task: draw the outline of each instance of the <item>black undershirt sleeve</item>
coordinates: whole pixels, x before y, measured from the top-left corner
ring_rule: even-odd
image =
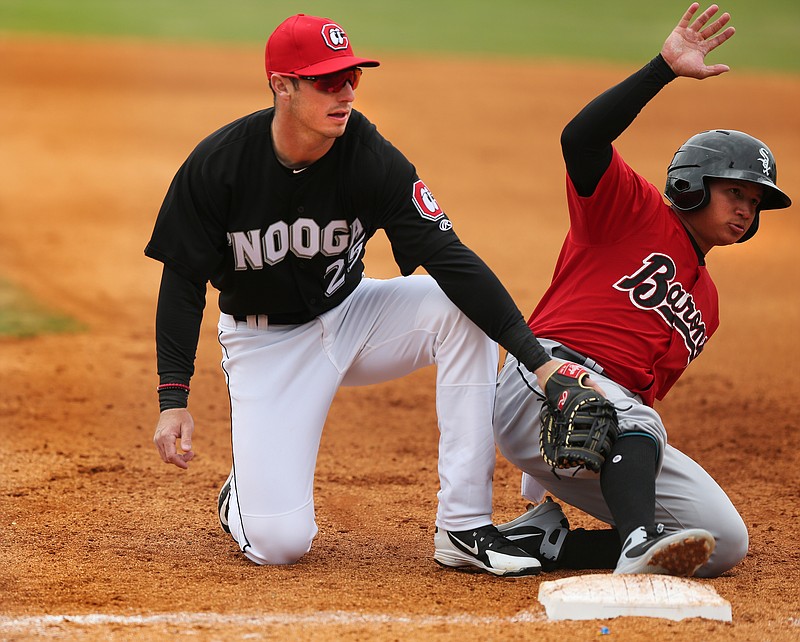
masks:
[[[510,295],[490,268],[473,252],[458,240],[443,248],[423,263],[423,267],[437,282],[445,294],[482,330],[491,338],[513,355],[532,372],[551,359],[536,339]]]
[[[612,143],[633,121],[648,102],[665,86],[677,77],[660,54],[643,67],[623,81],[601,94],[580,111],[564,129],[560,139],[567,172],[579,195],[585,197],[591,196],[609,165],[612,157]]]
[[[156,337],[157,365],[160,384],[179,383],[187,386],[194,372],[194,364],[205,303],[206,287],[204,283],[194,282],[165,266],[163,269],[156,314]],[[187,407],[188,392],[178,388],[159,390],[159,400],[160,410]]]

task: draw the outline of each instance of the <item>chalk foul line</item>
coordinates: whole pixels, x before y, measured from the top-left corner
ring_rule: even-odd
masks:
[[[414,626],[451,625],[482,626],[496,624],[511,624],[547,621],[545,614],[523,611],[509,617],[481,616],[466,614],[432,615],[412,615],[350,612],[346,611],[328,611],[310,614],[306,613],[231,614],[215,613],[174,613],[143,615],[85,614],[61,614],[20,616],[16,617],[0,616],[0,630],[26,630],[58,625],[70,624],[89,627],[107,625],[126,626],[159,625],[206,626],[210,625],[233,626],[306,625],[333,625],[344,626],[396,624]]]

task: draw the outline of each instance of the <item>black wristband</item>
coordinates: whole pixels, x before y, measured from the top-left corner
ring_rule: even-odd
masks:
[[[188,404],[188,396],[190,391],[190,387],[188,383],[180,380],[174,380],[174,377],[170,375],[162,375],[161,382],[157,387],[159,398],[160,411],[175,408],[186,408]]]
[[[186,408],[188,405],[188,389],[173,387],[166,388],[158,389],[159,403],[160,411],[175,408]]]

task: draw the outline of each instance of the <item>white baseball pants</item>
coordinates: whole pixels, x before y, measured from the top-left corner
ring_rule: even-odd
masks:
[[[313,480],[322,429],[338,386],[368,385],[401,377],[422,367],[436,364],[436,405],[440,435],[438,467],[440,484],[436,525],[447,530],[464,530],[490,524],[495,450],[491,424],[499,354],[497,346],[450,301],[430,276],[410,276],[385,280],[365,279],[340,306],[303,325],[282,325],[254,327],[221,313],[218,329],[231,405],[233,479],[229,513],[230,532],[248,558],[258,564],[290,564],[309,551],[317,530],[314,513]],[[407,438],[414,439],[412,426]]]

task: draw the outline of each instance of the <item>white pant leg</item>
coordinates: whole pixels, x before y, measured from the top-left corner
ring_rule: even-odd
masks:
[[[301,326],[272,326],[266,330],[250,329],[221,314],[219,327],[224,369],[231,397],[234,482],[229,515],[230,532],[251,561],[273,564],[292,563],[308,551],[316,531],[313,503],[313,478],[322,427],[338,385],[367,385],[396,378],[428,365],[437,364],[437,407],[440,431],[439,469],[441,485],[437,525],[452,531],[488,524],[491,518],[491,481],[495,460],[491,423],[498,355],[497,346],[453,305],[430,277],[416,276],[384,281],[365,279],[346,301],[317,320]]]
[[[326,328],[325,344],[332,362],[344,372],[343,385],[363,385],[397,378],[428,365],[436,364],[436,404],[440,434],[438,466],[440,486],[436,525],[447,530],[465,530],[490,523],[492,507],[492,478],[495,462],[495,450],[491,424],[499,354],[497,346],[447,298],[433,279],[427,276],[412,276],[385,280],[366,279],[345,303],[320,317]],[[338,331],[327,331],[329,325]]]
[[[317,321],[299,326],[273,326],[265,330],[249,329],[242,323],[237,324],[227,315],[220,315],[219,338],[223,353],[222,367],[226,375],[231,401],[231,417],[234,488],[230,498],[229,521],[232,535],[248,558],[259,564],[286,564],[295,562],[309,549],[318,529],[314,520],[313,480],[322,428],[341,377],[322,350],[322,325]]]
[[[494,429],[499,449],[504,456],[523,471],[522,488],[523,496],[534,501],[540,500],[544,491],[610,525],[615,524],[602,493],[599,474],[583,470],[574,475],[572,470],[554,471],[543,460],[539,450],[540,416],[541,401],[525,384],[516,368],[517,362],[511,357],[499,375],[495,408]],[[741,561],[746,553],[748,544],[747,530],[739,514],[726,494],[711,476],[699,464],[668,444],[664,448],[656,483],[655,521],[664,524],[666,529],[704,528],[713,534],[717,543],[709,562],[698,571],[698,576],[713,577],[725,572]]]
[[[656,480],[656,521],[664,524],[667,529],[702,528],[710,532],[716,540],[716,547],[710,559],[696,574],[701,577],[715,577],[729,570],[743,560],[748,551],[749,539],[747,528],[741,516],[725,492],[701,466],[679,450],[668,446],[663,467]]]

